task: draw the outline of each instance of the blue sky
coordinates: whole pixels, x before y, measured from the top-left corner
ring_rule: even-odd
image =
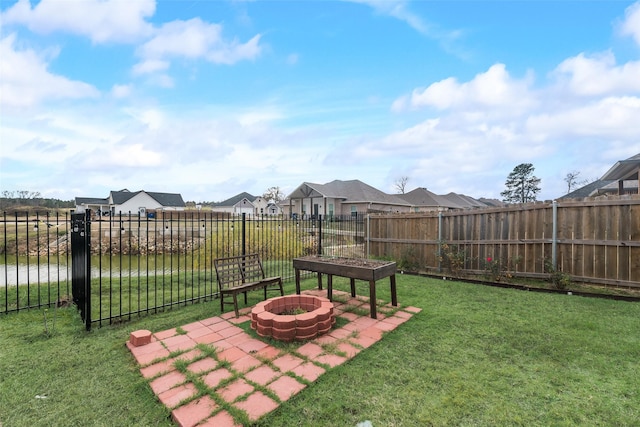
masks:
[[[532,163],[541,182],[540,199],[553,199],[566,193],[565,175],[576,170],[584,180],[597,179],[617,161],[640,153],[640,1],[568,1],[410,1],[388,0],[323,1],[121,0],[0,1],[0,191],[30,190],[53,198],[106,197],[109,191],[123,189],[181,193],[187,201],[220,201],[244,191],[257,195],[276,185],[287,195],[302,183],[357,179],[392,194],[400,177],[408,177],[407,191],[421,186],[441,195],[452,191],[476,197],[500,197],[507,176],[519,163]]]

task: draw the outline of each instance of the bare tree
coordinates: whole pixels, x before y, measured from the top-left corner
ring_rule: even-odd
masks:
[[[40,198],[41,194],[40,193],[36,191],[24,190],[17,190],[17,198],[22,199],[33,199]]]
[[[567,184],[567,194],[573,191],[576,187],[584,185],[589,181],[585,179],[580,180],[578,178],[581,172],[577,171],[572,171],[568,173],[567,172],[566,178],[565,176],[564,180]]]
[[[268,188],[263,194],[262,197],[266,200],[273,203],[277,203],[283,200],[284,200],[285,196],[282,192],[280,188],[281,187],[276,186]]]
[[[406,186],[409,180],[409,177],[405,176],[403,176],[399,178],[399,179],[395,181],[394,185],[399,194],[404,194],[406,189]]]

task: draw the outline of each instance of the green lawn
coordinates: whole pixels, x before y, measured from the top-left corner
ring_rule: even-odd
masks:
[[[421,307],[423,311],[350,361],[327,372],[312,385],[260,421],[259,426],[352,426],[369,419],[374,426],[417,426],[484,425],[488,426],[639,425],[640,417],[640,304],[569,296],[534,293],[404,275],[398,275],[399,303]],[[132,330],[143,329],[161,331],[220,313],[218,300],[139,318],[118,326],[105,326],[86,333],[74,308],[46,312],[50,337],[45,334],[43,309],[0,316],[0,423],[2,427],[25,426],[172,426],[168,411],[155,398],[124,344]],[[381,281],[377,297],[389,300],[388,284]],[[334,287],[348,291],[348,282],[336,278]],[[358,283],[358,294],[366,294],[366,283]],[[314,287],[315,279],[305,281],[302,287]],[[293,293],[293,283],[286,284],[287,293]],[[262,293],[253,291],[254,304]]]

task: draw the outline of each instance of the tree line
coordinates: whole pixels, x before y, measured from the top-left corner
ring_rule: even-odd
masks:
[[[75,207],[75,202],[71,200],[66,201],[53,198],[43,198],[40,192],[23,190],[11,191],[5,190],[1,192],[0,203],[0,210],[5,211],[23,207],[36,208],[58,209],[73,208]]]
[[[537,201],[537,196],[541,190],[540,184],[542,180],[533,174],[535,169],[531,163],[523,163],[516,166],[508,176],[505,182],[505,190],[500,193],[503,201],[507,203],[528,203]],[[563,180],[567,183],[567,194],[581,186],[587,184],[590,180],[580,179],[580,171],[570,171]],[[404,194],[409,180],[408,176],[403,176],[395,181],[394,185],[399,194]]]

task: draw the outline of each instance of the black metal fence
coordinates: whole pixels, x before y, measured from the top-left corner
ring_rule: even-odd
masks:
[[[16,213],[9,215],[4,212],[0,226],[1,235],[0,244],[0,313],[17,311],[34,308],[49,307],[55,304],[68,302],[71,292],[70,251],[66,250],[69,246],[70,217],[68,213],[61,214],[39,213]]]
[[[44,308],[73,301],[79,308],[87,327],[126,320],[135,315],[158,312],[173,307],[214,298],[218,295],[213,260],[218,257],[258,253],[262,259],[267,275],[280,275],[285,280],[292,280],[294,275],[292,261],[294,257],[315,253],[336,256],[365,257],[365,222],[362,216],[346,217],[290,219],[272,216],[253,217],[198,211],[157,212],[144,215],[128,213],[100,218],[91,212],[59,215],[19,213],[2,216],[2,271],[0,313],[9,313],[25,309]]]

